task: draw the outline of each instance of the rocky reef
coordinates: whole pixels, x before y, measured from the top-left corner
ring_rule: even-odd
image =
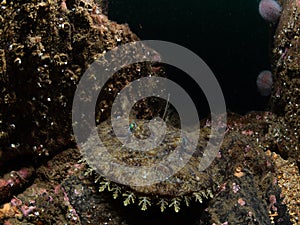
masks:
[[[119,45],[133,41],[139,40],[129,29],[127,25],[119,25],[108,20],[106,16],[101,13],[101,8],[89,1],[33,1],[27,2],[3,1],[1,7],[1,71],[0,69],[2,93],[0,101],[1,107],[1,145],[6,146],[1,149],[0,164],[15,157],[24,156],[33,154],[46,156],[59,150],[64,146],[73,143],[71,113],[73,96],[79,79],[90,64],[102,54]],[[125,68],[113,77],[104,89],[99,99],[97,121],[102,121],[106,119],[109,113],[109,107],[117,93],[126,83],[146,75],[152,74],[150,65],[134,65],[130,68]]]
[[[243,116],[231,113],[227,115],[226,133],[218,154],[212,164],[204,171],[198,171],[197,165],[203,155],[203,149],[210,135],[210,119],[201,120],[201,132],[197,149],[186,166],[167,180],[147,187],[139,187],[128,185],[121,185],[107,179],[97,171],[97,162],[85,159],[85,153],[80,152],[76,145],[72,130],[72,100],[79,80],[92,63],[106,52],[122,44],[139,40],[137,36],[130,31],[128,25],[120,25],[109,20],[103,13],[101,3],[88,0],[78,0],[16,1],[2,0],[0,14],[0,168],[0,220],[0,224],[129,224],[189,224],[194,225],[259,224],[299,224],[300,197],[296,194],[300,191],[299,161],[299,126],[299,92],[300,91],[298,37],[300,29],[299,21],[300,5],[298,0],[284,0],[282,13],[278,26],[273,25],[275,36],[272,52],[272,68],[275,82],[271,99],[271,112],[253,112]],[[147,155],[134,153],[120,144],[112,133],[112,128],[109,119],[111,106],[118,92],[129,83],[142,77],[157,76],[166,76],[162,66],[151,62],[145,62],[128,66],[119,71],[109,80],[101,91],[97,102],[95,119],[98,125],[98,132],[111,152],[118,160],[131,165],[146,165],[161,159],[183,141],[178,138],[179,128],[173,123],[168,124],[168,133],[165,141]],[[134,126],[127,129],[134,135],[141,136],[145,134],[143,118],[164,117],[167,102],[151,98],[141,101],[135,105],[131,115]],[[284,166],[288,164],[295,180],[293,188],[286,188],[291,182],[284,174],[288,169]],[[151,50],[146,47],[144,51],[136,51],[136,54],[150,54]],[[88,94],[82,92],[82,101],[89,101]],[[282,163],[282,156],[287,162]],[[89,138],[88,132],[85,138]]]
[[[300,111],[300,86],[299,69],[300,65],[299,50],[299,23],[300,5],[299,1],[283,1],[283,7],[284,9],[281,16],[281,19],[274,35],[274,46],[272,52],[272,67],[274,72],[275,80],[271,106],[273,111],[281,118],[281,127],[278,128],[281,134],[279,135],[277,140],[278,150],[282,155],[291,157],[295,159],[299,162],[300,160],[300,147],[299,143],[300,137],[300,123],[299,119]]]

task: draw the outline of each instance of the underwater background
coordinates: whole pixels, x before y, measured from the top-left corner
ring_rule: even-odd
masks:
[[[0,4],[0,120],[0,224],[9,225],[49,224],[166,225],[259,224],[298,225],[300,216],[300,148],[299,144],[300,130],[300,51],[300,0],[281,0],[282,14],[276,0],[260,0],[260,13],[263,17],[275,8],[275,12],[271,13],[273,26],[262,20],[258,12],[258,0],[225,2],[220,0],[212,2],[194,1],[156,1],[62,0],[11,1],[3,0]],[[224,129],[225,134],[222,145],[218,146],[219,135],[215,136],[210,118],[202,121],[197,146],[193,146],[189,134],[191,129],[182,132],[166,102],[143,99],[132,108],[132,121],[119,121],[117,125],[125,128],[120,135],[130,141],[123,143],[117,140],[117,134],[111,124],[110,109],[121,89],[134,80],[143,77],[164,75],[159,64],[150,62],[134,64],[120,70],[108,81],[99,94],[95,110],[87,107],[93,99],[92,94],[102,88],[101,83],[104,73],[98,79],[91,63],[114,47],[138,40],[138,36],[141,40],[155,39],[173,42],[184,46],[198,54],[210,67],[221,84],[227,103],[228,110],[246,115],[227,114],[227,123],[217,118],[217,133]],[[100,167],[113,168],[116,164],[139,167],[166,161],[166,167],[154,166],[154,172],[163,178],[161,182],[146,186],[140,186],[130,182],[135,180],[134,176],[124,176],[127,170],[117,170],[116,177],[127,181],[124,185],[114,181]],[[173,67],[167,65],[167,77],[185,88],[198,107],[202,119],[209,113],[205,96],[188,75]],[[152,132],[163,137],[162,143],[153,142],[148,151],[140,145],[132,149],[133,136],[142,139],[153,138]],[[263,70],[270,70],[271,64],[274,81],[270,80],[270,71],[259,75],[262,95],[273,85],[270,110],[266,109],[270,98],[260,96],[256,88],[257,76]],[[153,131],[150,119],[159,114],[167,123],[165,136],[160,128]],[[121,110],[112,116],[122,115],[123,109],[135,98],[132,92],[122,98]],[[176,173],[173,168],[183,155],[191,156],[188,163]],[[99,66],[118,63],[119,57],[107,57],[97,60]],[[89,137],[97,120],[97,131],[107,151],[97,145],[97,135]],[[87,73],[89,81],[93,86],[80,90],[78,83]],[[131,52],[140,57],[147,55],[149,50],[133,48]],[[207,163],[206,156],[215,159],[205,171],[200,170],[203,162]],[[110,5],[104,9],[109,18],[98,9],[96,3],[106,4]],[[206,153],[215,146],[219,147],[216,155]],[[108,161],[102,157],[110,153],[116,160]],[[141,174],[143,181],[152,179],[151,174]],[[150,82],[148,86],[161,87],[155,82]],[[126,60],[128,51],[119,55]],[[78,139],[78,130],[85,135]],[[74,102],[78,96],[80,100],[78,106]],[[179,148],[178,157],[172,157]],[[168,171],[175,172],[169,178]],[[265,109],[269,111],[252,112]]]
[[[171,1],[167,0],[154,0],[150,1],[130,0],[111,0],[108,4],[108,15],[111,20],[115,20],[119,23],[128,23],[133,32],[137,34],[142,40],[160,40],[173,42],[181,45],[193,51],[204,60],[214,73],[218,80],[222,88],[228,110],[243,114],[253,110],[265,110],[269,97],[263,97],[258,93],[256,85],[256,79],[260,71],[270,69],[269,57],[270,41],[272,37],[272,27],[261,18],[258,12],[258,0],[241,0],[229,1],[225,0],[211,1],[192,0],[184,1],[175,0]],[[205,98],[203,94],[199,102],[199,95],[201,89],[194,85],[191,80],[184,76],[177,70],[171,72],[168,70],[167,74],[168,78],[175,81],[185,88],[194,99],[198,99],[196,103],[198,108],[200,116],[206,116],[208,111]],[[203,102],[206,105],[204,111],[202,107]]]

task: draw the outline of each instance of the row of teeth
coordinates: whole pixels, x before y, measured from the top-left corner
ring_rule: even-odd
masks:
[[[113,198],[115,199],[121,196],[124,198],[123,204],[126,206],[132,204],[134,204],[137,200],[138,202],[138,207],[139,205],[144,212],[146,210],[153,204],[152,199],[146,196],[141,196],[137,197],[133,192],[126,191],[126,192],[122,194],[122,191],[120,187],[113,183],[100,177],[95,180],[95,183],[99,183],[100,184],[99,191],[102,192],[106,190],[107,190],[113,193]],[[160,200],[154,204],[159,206],[161,211],[162,212],[168,208],[173,208],[175,212],[179,212],[180,210],[180,206],[183,202],[187,207],[193,199],[196,202],[202,203],[203,202],[203,198],[207,199],[209,198],[213,198],[213,195],[211,190],[205,190],[207,191],[199,192],[194,192],[192,196],[181,196],[170,199],[161,198],[157,197],[158,198],[155,198]],[[100,178],[102,181],[99,182]]]

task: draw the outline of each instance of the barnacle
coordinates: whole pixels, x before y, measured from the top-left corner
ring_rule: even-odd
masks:
[[[0,81],[7,81],[8,78],[6,76],[6,64],[5,51],[2,49],[0,49]]]
[[[64,53],[58,53],[60,54],[56,54],[53,59],[55,60],[53,61],[57,64],[56,65],[60,66],[67,65],[68,61],[68,55]]]

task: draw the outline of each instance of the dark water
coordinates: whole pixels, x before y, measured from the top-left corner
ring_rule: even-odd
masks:
[[[142,0],[110,0],[108,7],[108,14],[111,19],[121,23],[128,23],[131,29],[143,40],[151,39],[169,41],[182,45],[193,51],[203,59],[213,71],[221,86],[225,97],[228,109],[235,112],[244,113],[253,110],[263,110],[268,102],[268,98],[263,97],[258,94],[255,82],[257,76],[261,70],[269,69],[270,65],[269,60],[269,42],[271,33],[268,24],[262,19],[258,13],[258,0],[219,0],[215,1],[189,0],[184,1],[172,0],[154,0],[150,1]],[[196,91],[193,85],[178,75],[176,82],[188,89],[191,95],[197,96],[198,90]]]

